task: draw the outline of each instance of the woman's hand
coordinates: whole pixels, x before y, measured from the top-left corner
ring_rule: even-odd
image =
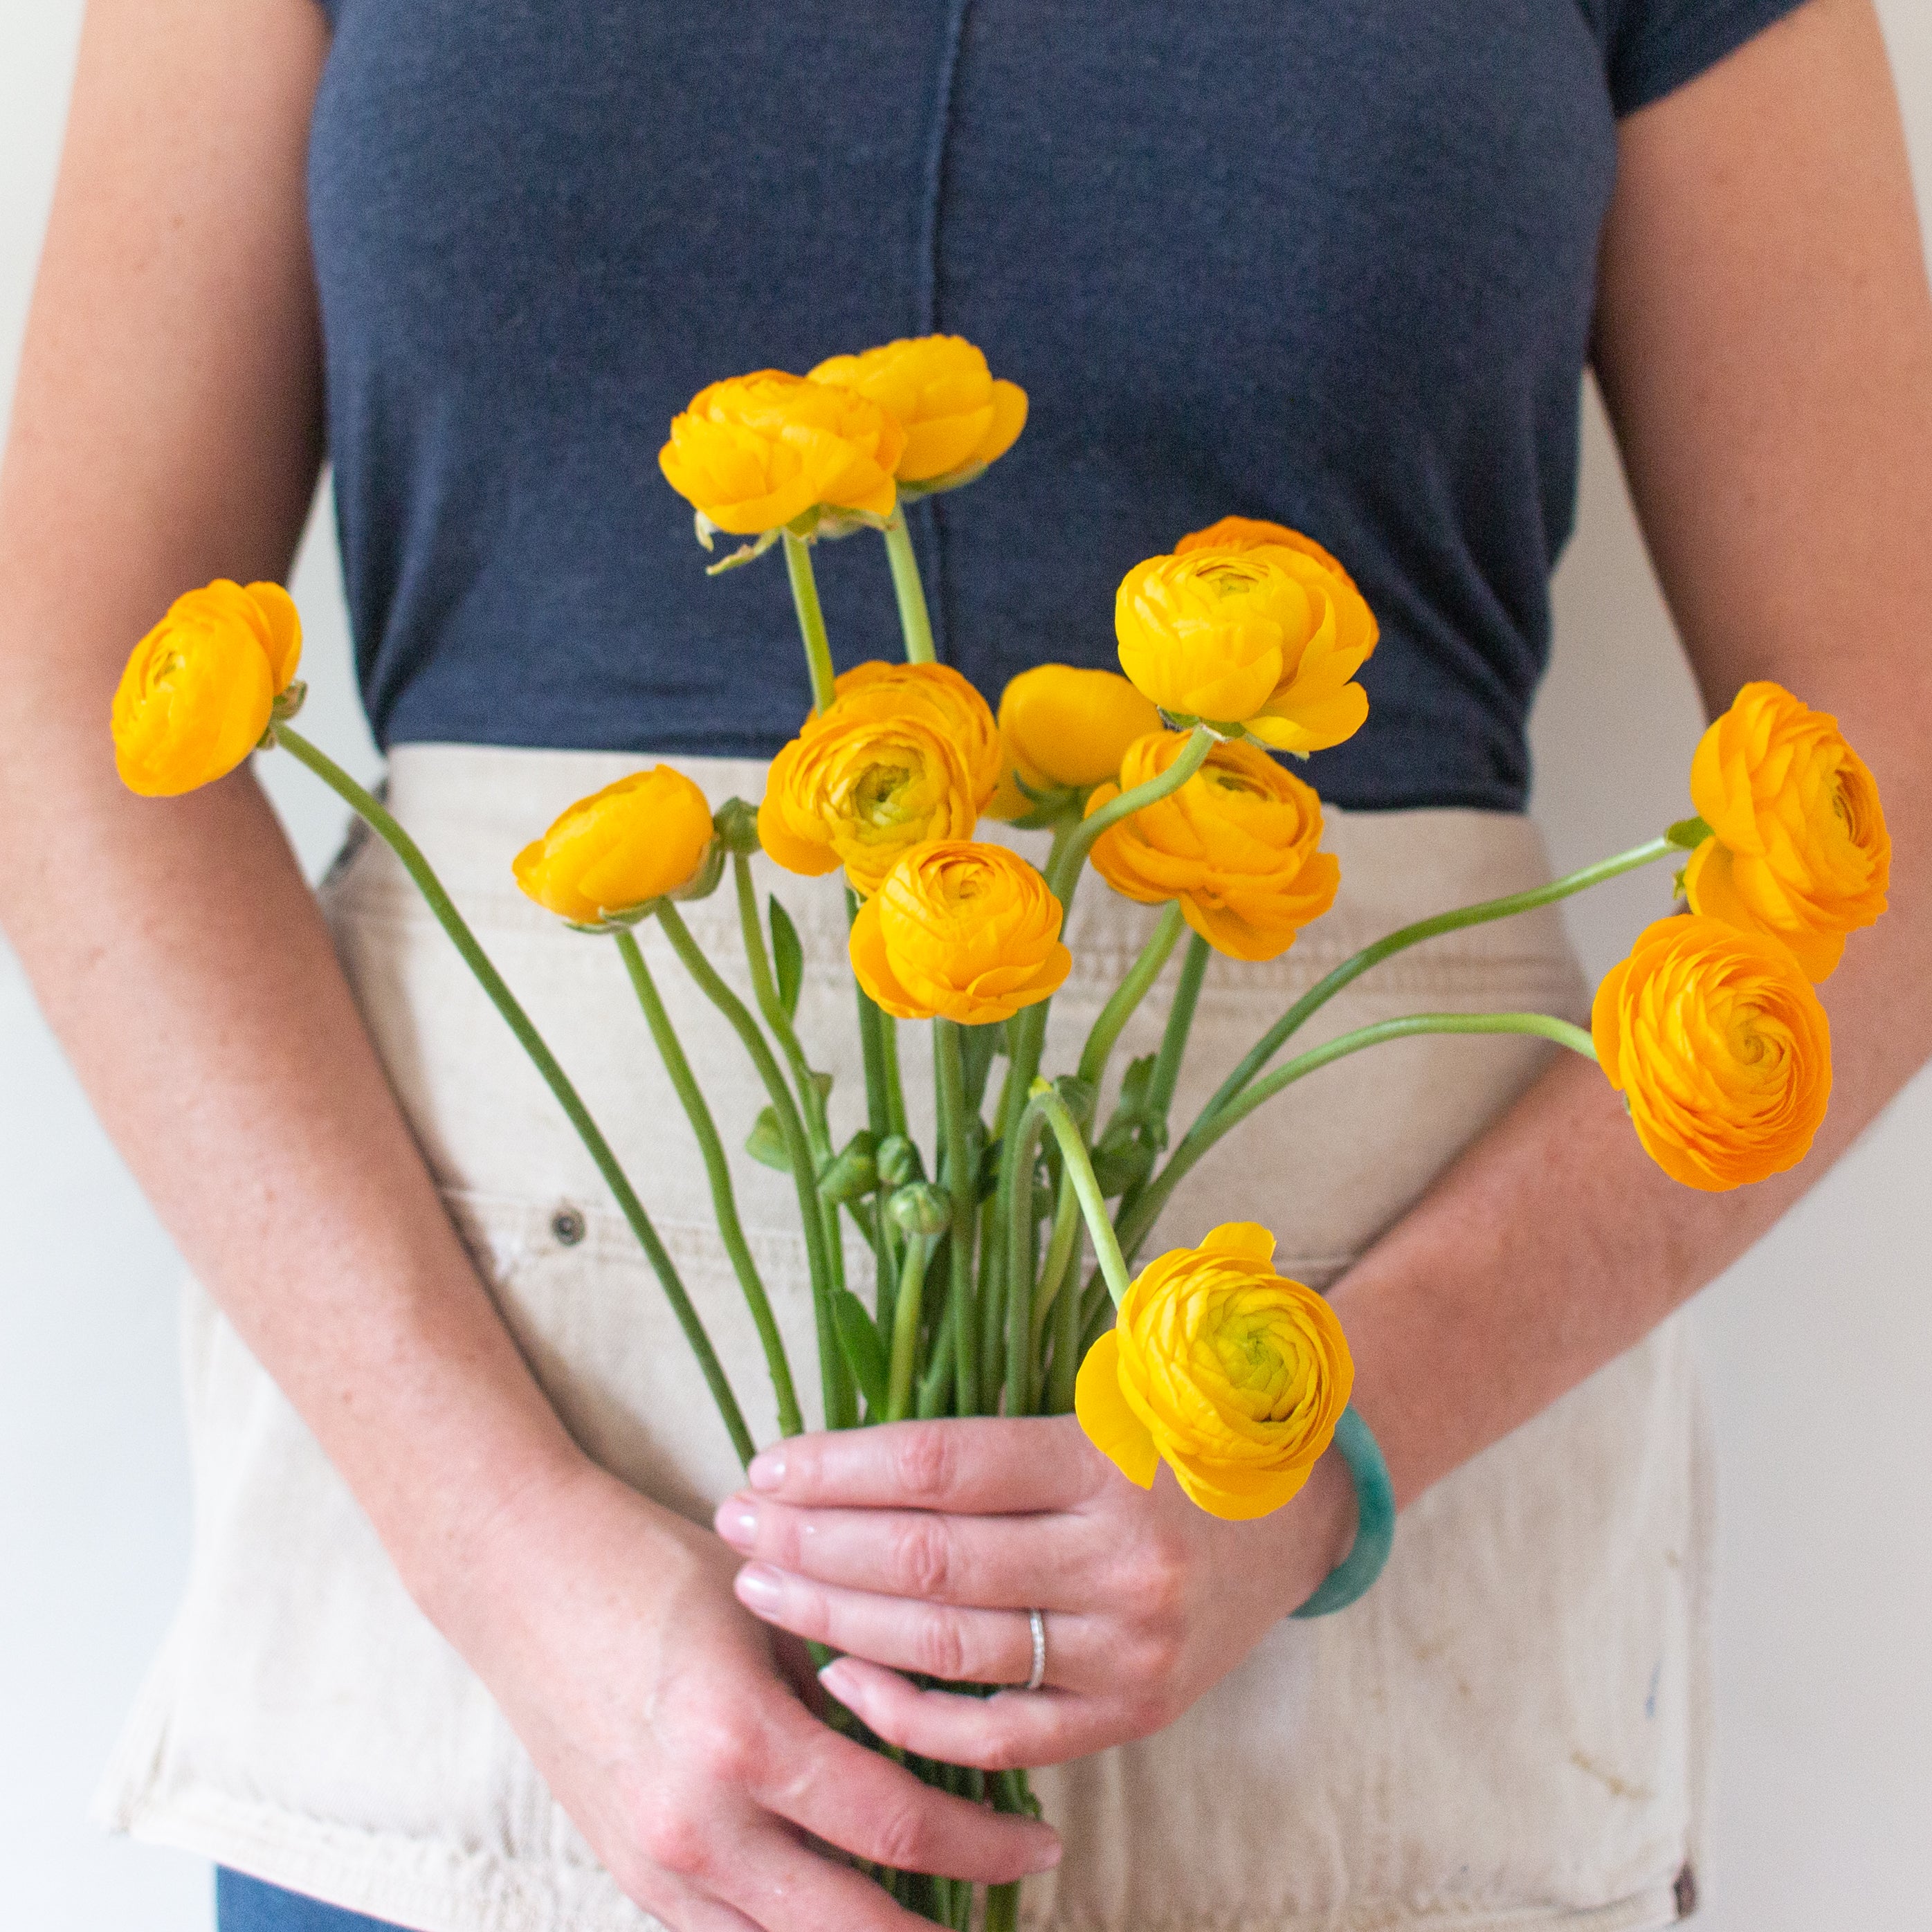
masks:
[[[764,1453],[752,1465],[749,1488],[720,1506],[718,1534],[748,1558],[735,1585],[740,1601],[770,1624],[848,1653],[822,1673],[825,1686],[883,1738],[917,1754],[988,1769],[1047,1766],[1148,1735],[1175,1720],[1316,1588],[1346,1550],[1354,1525],[1353,1486],[1336,1456],[1324,1456],[1302,1494],[1274,1515],[1249,1523],[1218,1521],[1189,1502],[1164,1467],[1150,1492],[1139,1490],[1090,1445],[1072,1418],[914,1423],[797,1438]],[[1047,1665],[1043,1690],[1005,1690],[989,1698],[916,1688],[902,1670],[962,1683],[1023,1684],[1033,1667],[1028,1608],[1046,1612]]]
[[[920,1924],[874,1883],[805,1844],[805,1834],[887,1866],[1000,1882],[1048,1868],[1058,1860],[1058,1838],[1044,1825],[996,1814],[930,1788],[879,1754],[842,1736],[806,1709],[794,1684],[811,1680],[801,1646],[775,1642],[732,1599],[733,1556],[713,1538],[655,1505],[594,1466],[581,1462],[510,1508],[448,1572],[448,1588],[424,1594],[433,1615],[484,1677],[562,1804],[628,1896],[681,1932],[912,1932]]]

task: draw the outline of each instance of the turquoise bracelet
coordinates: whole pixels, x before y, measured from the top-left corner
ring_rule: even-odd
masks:
[[[1394,1536],[1396,1511],[1393,1488],[1385,1460],[1368,1425],[1351,1406],[1337,1423],[1333,1441],[1350,1469],[1358,1500],[1358,1523],[1353,1542],[1347,1556],[1292,1616],[1306,1619],[1336,1612],[1355,1602],[1378,1578],[1390,1554]]]

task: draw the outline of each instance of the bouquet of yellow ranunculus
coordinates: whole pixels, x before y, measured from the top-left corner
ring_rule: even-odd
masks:
[[[613,940],[704,1157],[718,1229],[763,1342],[784,1432],[805,1427],[791,1367],[736,1209],[730,1156],[632,930],[650,918],[756,1066],[770,1104],[725,1130],[793,1180],[811,1274],[825,1424],[1070,1411],[1130,1480],[1149,1486],[1163,1462],[1200,1507],[1228,1519],[1258,1516],[1292,1498],[1332,1442],[1354,1474],[1360,1507],[1354,1549],[1300,1615],[1341,1607],[1373,1580],[1394,1530],[1387,1472],[1350,1399],[1348,1345],[1324,1298],[1274,1270],[1272,1234],[1250,1222],[1221,1226],[1130,1270],[1178,1181],[1241,1118],[1310,1073],[1380,1042],[1428,1032],[1535,1034],[1600,1062],[1650,1156],[1685,1185],[1721,1190],[1784,1170],[1802,1158],[1824,1114],[1831,1081],[1828,1028],[1814,986],[1884,907],[1889,848],[1874,784],[1834,724],[1771,683],[1748,685],[1697,748],[1689,818],[1648,842],[1540,888],[1443,913],[1388,934],[1330,971],[1278,1017],[1178,1138],[1167,1118],[1210,956],[1271,960],[1330,908],[1340,884],[1316,791],[1272,754],[1317,753],[1362,727],[1376,621],[1347,570],[1315,542],[1277,524],[1229,518],[1127,572],[1114,610],[1123,676],[1047,664],[1013,679],[994,712],[959,674],[936,662],[904,500],[971,482],[1013,443],[1027,400],[964,340],[941,336],[835,358],[803,378],[772,370],[712,384],[674,422],[661,460],[708,549],[719,532],[748,539],[712,568],[734,568],[782,542],[811,678],[814,708],[771,764],[764,799],[712,810],[691,779],[659,764],[576,803],[513,860],[523,891],[578,930]],[[671,1300],[742,1459],[755,1448],[706,1331],[635,1190],[570,1082],[400,825],[290,724],[301,700],[298,619],[280,587],[220,582],[182,596],[134,652],[113,703],[119,770],[136,792],[168,796],[223,776],[257,747],[283,746],[324,778],[394,849],[584,1138]],[[1540,907],[1676,852],[1689,912],[1652,925],[1598,992],[1590,1031],[1538,1012],[1420,1013],[1379,1022],[1280,1059],[1297,1032],[1344,986],[1434,935]],[[759,906],[748,859],[758,849],[794,874],[844,875],[866,1125],[837,1142],[824,1082],[794,1028],[802,950],[782,905]],[[1064,913],[1089,864],[1114,891],[1163,910],[1069,1070],[1040,1066],[1048,1002],[1070,970]],[[834,674],[812,566],[813,544],[870,529],[884,537],[908,659]],[[728,869],[740,911],[748,1006],[694,940],[679,904],[722,888]],[[1157,1052],[1108,1080],[1112,1049],[1184,938],[1186,946]],[[917,1146],[898,1078],[903,1023],[929,1024],[938,1144]],[[941,1924],[968,1925],[973,1888],[940,1875],[880,1872],[896,1898]],[[1024,1778],[920,1764],[920,1774],[1008,1810],[1033,1807]],[[987,814],[1052,834],[1044,867],[974,835]],[[868,1294],[847,1280],[846,1222],[872,1257]],[[1015,1923],[1017,1887],[988,1897],[987,1926]]]

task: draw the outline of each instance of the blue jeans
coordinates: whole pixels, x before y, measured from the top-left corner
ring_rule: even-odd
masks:
[[[400,1932],[400,1928],[364,1916],[327,1905],[222,1868],[216,1874],[217,1932]]]

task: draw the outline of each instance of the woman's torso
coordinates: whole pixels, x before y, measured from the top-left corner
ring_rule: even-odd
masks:
[[[1357,574],[1382,624],[1367,731],[1321,762],[1324,795],[1351,806],[1524,804],[1524,719],[1548,640],[1547,573],[1570,526],[1597,242],[1615,170],[1615,110],[1644,76],[1618,74],[1616,32],[1595,0],[798,0],[709,10],[611,0],[537,7],[496,0],[336,0],[336,37],[314,127],[311,190],[339,509],[364,677],[379,737],[769,755],[808,702],[782,573],[772,563],[707,580],[688,512],[656,468],[670,416],[707,380],[939,329],[967,334],[1033,398],[1021,443],[970,493],[914,513],[944,655],[993,698],[1012,674],[1042,659],[1111,664],[1112,592],[1129,566],[1228,512],[1274,517],[1317,536]],[[866,539],[820,547],[820,568],[841,662],[893,652],[882,558]],[[1711,14],[1711,6],[1606,1],[1622,12]]]

